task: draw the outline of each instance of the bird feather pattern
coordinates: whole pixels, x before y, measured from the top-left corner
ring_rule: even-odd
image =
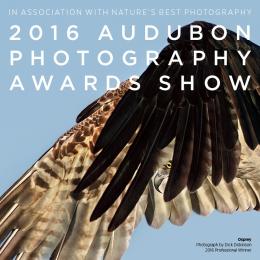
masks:
[[[201,27],[206,36],[198,42],[188,39],[189,25],[182,27],[182,37],[176,41],[168,40],[168,44],[162,51],[157,60],[159,65],[151,64],[139,78],[140,89],[136,91],[132,90],[130,81],[122,82],[118,89],[107,92],[84,109],[77,118],[77,124],[62,136],[55,143],[0,199],[0,259],[80,259],[120,259],[127,248],[132,234],[143,216],[152,227],[158,228],[167,220],[176,225],[182,225],[187,221],[193,212],[205,216],[216,210],[225,213],[260,209],[260,124],[260,104],[259,89],[260,47],[244,38],[237,40],[235,33],[229,31],[225,40],[217,41],[209,37],[214,25],[204,22],[193,22]],[[249,73],[253,77],[247,89],[232,89],[229,79],[230,74],[235,77],[240,74],[244,77]],[[203,88],[202,84],[206,77],[215,73],[221,80],[221,88],[212,92]],[[213,52],[216,48],[221,51],[228,50],[229,66],[213,66]],[[181,89],[181,74],[191,76],[193,72],[195,78],[194,91]],[[196,68],[192,67],[193,50],[204,50],[207,58]],[[236,50],[246,51],[250,49],[252,53],[245,66],[239,65],[239,56]],[[160,88],[160,75],[172,76],[168,93]],[[168,64],[174,50],[178,50],[185,65]]]

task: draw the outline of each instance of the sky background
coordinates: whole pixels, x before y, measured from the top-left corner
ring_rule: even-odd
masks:
[[[172,25],[174,29],[178,24],[183,25],[196,20],[203,20],[224,25],[232,30],[237,25],[251,25],[251,38],[255,43],[260,44],[259,26],[260,6],[259,1],[198,1],[146,1],[134,0],[123,3],[119,1],[96,1],[92,4],[85,1],[64,1],[56,2],[48,0],[42,1],[9,1],[1,0],[0,5],[0,15],[1,19],[0,32],[1,46],[0,51],[0,113],[1,119],[0,136],[1,140],[0,159],[0,195],[20,176],[54,143],[57,138],[74,124],[76,116],[87,104],[105,92],[104,82],[106,74],[113,74],[119,76],[121,80],[127,79],[129,75],[142,73],[146,66],[144,60],[144,50],[153,49],[159,51],[165,46],[167,35],[167,24]],[[260,235],[259,230],[260,218],[259,213],[249,212],[241,214],[223,215],[216,212],[208,217],[201,217],[194,213],[184,226],[178,227],[167,223],[159,230],[152,229],[143,221],[133,235],[129,249],[123,258],[124,260],[143,259],[153,260],[158,259],[186,259],[190,258],[203,260],[214,259],[258,260],[260,256]],[[251,9],[251,16],[180,15],[174,16],[103,16],[79,17],[69,16],[55,17],[26,16],[20,17],[8,16],[8,8],[129,8],[133,9],[140,8],[198,9],[202,8]],[[196,242],[236,242],[238,237],[250,237],[253,242],[252,253],[223,254],[205,253],[203,249],[195,246]],[[33,86],[31,78],[31,74],[38,75],[54,75],[53,84],[49,92],[36,92]],[[71,59],[69,65],[62,67],[58,67],[51,62],[51,53],[62,48],[71,54]],[[96,60],[96,53],[103,49],[111,50],[114,54],[114,63],[108,67],[101,67]],[[143,29],[145,24],[154,24],[160,29],[160,35],[157,41],[144,42]],[[36,66],[30,67],[30,50],[38,51],[42,49],[46,51],[46,63],[44,67]],[[137,52],[138,64],[134,67],[127,67],[120,62],[122,53],[130,48]],[[137,32],[136,38],[129,42],[123,40],[120,36],[121,24],[130,25],[135,23]],[[91,91],[85,92],[83,86],[84,74],[98,76],[98,91]],[[78,24],[81,37],[75,42],[66,40],[65,36],[67,25]],[[35,24],[41,25],[44,35],[42,40],[35,42],[28,38],[28,29]],[[24,58],[16,67],[9,66],[9,55],[10,49],[18,49],[23,52]],[[105,23],[109,26],[114,37],[114,41],[97,41],[100,30]],[[25,91],[8,91],[14,74],[19,74],[24,84]],[[75,84],[76,91],[59,91],[60,83],[68,73]],[[81,67],[75,53],[75,49],[87,49],[91,51],[86,66]],[[19,24],[21,28],[21,41],[15,42],[9,42],[10,32],[9,27],[13,24]],[[52,41],[50,27],[57,23],[60,33],[58,41]]]

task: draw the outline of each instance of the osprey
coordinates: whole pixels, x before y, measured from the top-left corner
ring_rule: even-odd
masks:
[[[159,228],[168,218],[173,224],[182,225],[194,211],[202,215],[208,215],[215,209],[225,213],[230,213],[236,211],[259,210],[260,196],[260,87],[260,47],[246,39],[242,38],[238,41],[235,33],[229,31],[224,41],[211,40],[210,34],[214,25],[204,22],[194,22],[202,27],[204,38],[198,41],[188,40],[189,26],[182,27],[182,36],[176,41],[168,40],[169,44],[163,49],[157,60],[158,66],[152,63],[138,79],[141,87],[136,92],[130,89],[131,81],[124,81],[117,90],[109,91],[84,109],[77,118],[77,124],[62,136],[57,141],[0,199],[0,238],[2,242],[0,252],[0,259],[76,259],[119,259],[127,248],[132,232],[144,215],[149,225]],[[229,64],[215,66],[212,60],[212,54],[215,49],[228,51]],[[239,87],[235,90],[231,86],[228,75],[245,78],[250,75],[251,79],[246,90]],[[208,75],[215,75],[220,79],[221,85],[217,90],[210,91],[201,84]],[[194,75],[194,90],[180,88],[180,75]],[[196,67],[191,63],[193,50],[204,50],[205,58]],[[164,91],[159,88],[161,75],[173,76],[168,90]],[[168,65],[172,52],[177,49],[185,65],[174,64]],[[250,49],[251,53],[244,67],[236,50],[245,52]]]

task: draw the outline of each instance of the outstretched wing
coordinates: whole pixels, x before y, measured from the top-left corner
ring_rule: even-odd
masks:
[[[122,193],[129,184],[127,191],[109,226],[109,230],[113,230],[122,223],[135,206],[153,175],[154,166],[159,158],[159,151],[170,144],[173,139],[175,143],[172,150],[171,157],[173,166],[170,172],[164,192],[164,201],[170,201],[183,191],[187,186],[189,191],[193,192],[200,188],[206,179],[211,176],[212,183],[216,186],[224,179],[228,183],[235,179],[237,172],[241,154],[241,146],[238,133],[238,121],[240,123],[247,146],[253,150],[260,142],[260,80],[259,76],[260,58],[260,47],[245,39],[236,40],[236,34],[230,31],[224,41],[213,40],[211,34],[213,25],[205,22],[195,22],[203,27],[203,39],[198,41],[189,40],[190,30],[189,25],[182,28],[182,37],[176,41],[168,40],[170,44],[162,50],[157,61],[159,65],[152,63],[138,80],[141,86],[139,91],[129,91],[125,94],[108,120],[97,141],[94,150],[98,155],[77,187],[76,193],[80,192],[93,183],[100,177],[131,139],[132,144],[120,164],[115,175],[103,194],[92,215],[91,220],[99,218],[114,202]],[[248,74],[252,77],[246,92],[239,86],[235,92],[229,80],[229,74],[236,78],[240,75],[245,80]],[[216,49],[220,51],[227,50],[229,62],[227,66],[221,65],[215,66],[213,54]],[[211,75],[216,75],[220,80],[220,89],[213,91],[207,90],[203,85],[206,78]],[[194,91],[186,89],[181,91],[181,75],[194,75]],[[193,50],[204,50],[206,57],[197,67],[193,65]],[[163,75],[169,76],[171,88],[165,92],[159,88],[161,84],[159,79]],[[178,51],[184,66],[174,63],[168,65],[174,50]],[[245,66],[243,66],[237,49],[244,53],[248,50],[252,50]],[[217,33],[221,34],[221,30],[217,29]]]
[[[160,156],[161,160],[160,165],[152,179],[148,185],[148,190],[147,205],[145,214],[147,221],[152,227],[159,228],[165,221],[170,220],[171,224],[181,225],[186,222],[193,212],[206,216],[213,212],[215,209],[223,213],[232,213],[238,211],[260,210],[260,145],[253,151],[248,147],[245,141],[240,126],[239,129],[239,139],[241,143],[241,159],[236,177],[229,183],[222,179],[217,186],[213,185],[211,176],[207,176],[200,188],[193,192],[190,192],[187,186],[173,199],[167,202],[164,199],[163,194],[169,175],[169,169],[172,165],[171,158],[172,150],[174,146],[174,142],[171,143],[160,152]]]
[[[7,259],[15,256],[19,259],[43,258],[60,259],[119,259],[128,245],[131,233],[144,213],[149,224],[157,228],[167,219],[178,225],[183,224],[193,211],[206,216],[214,209],[227,213],[239,210],[259,209],[260,191],[259,138],[259,47],[246,40],[236,41],[233,33],[229,32],[227,40],[220,43],[206,39],[194,43],[185,39],[185,27],[183,27],[184,37],[175,43],[171,43],[162,51],[158,60],[159,66],[151,64],[139,79],[142,86],[139,91],[127,91],[130,82],[121,83],[121,88],[115,91],[108,92],[81,112],[77,119],[78,124],[57,141],[51,149],[32,166],[18,182],[6,192],[0,201],[0,238],[2,242],[0,252],[0,259]],[[227,80],[228,72],[233,75],[249,73],[253,78],[247,91],[232,91]],[[227,67],[221,66],[217,68],[212,65],[211,51],[216,48],[229,50],[229,57],[232,61]],[[205,91],[200,85],[204,78],[211,74],[217,74],[222,80],[222,88],[214,92]],[[207,59],[195,71],[190,61],[192,47],[206,51]],[[196,87],[194,92],[180,90],[180,74],[190,75],[195,72]],[[233,49],[252,49],[252,56],[245,67],[239,67],[238,57]],[[179,49],[186,65],[182,67],[167,64],[174,49]],[[160,91],[158,78],[162,75],[173,76],[170,91]],[[212,28],[211,24],[201,23],[206,36]],[[171,162],[171,167],[165,169],[166,162]]]
[[[259,209],[260,201],[260,163],[257,159],[260,155],[260,147],[253,153],[246,145],[241,130],[239,132],[242,150],[242,158],[237,177],[228,185],[223,179],[218,186],[212,185],[211,177],[207,177],[200,188],[192,193],[185,187],[182,192],[169,202],[164,201],[163,194],[172,164],[171,157],[174,141],[161,150],[154,166],[155,173],[134,209],[123,223],[114,231],[108,233],[108,226],[126,191],[123,191],[118,200],[97,220],[90,222],[90,217],[94,208],[112,179],[120,162],[125,155],[131,142],[121,152],[116,160],[95,183],[91,185],[75,197],[74,189],[94,159],[93,149],[96,139],[104,124],[121,97],[125,93],[128,83],[123,83],[120,90],[109,92],[94,103],[95,112],[85,108],[79,123],[58,140],[56,144],[29,169],[22,178],[7,191],[0,201],[0,259],[33,259],[119,259],[127,248],[133,231],[144,214],[148,223],[158,229],[168,218],[174,225],[182,225],[189,217],[193,211],[203,215],[208,215],[215,209],[225,213],[230,213],[238,210],[243,211],[253,209]],[[93,103],[89,108],[93,108]]]
[[[76,197],[73,191],[95,157],[93,153],[93,148],[100,131],[118,102],[127,89],[128,82],[124,82],[119,90],[108,92],[102,97],[81,113],[78,124],[58,140],[50,150],[45,153],[3,196],[0,200],[0,253],[0,259],[11,259],[15,256],[20,259],[119,259],[127,247],[131,234],[144,212],[144,207],[142,203],[130,214],[127,220],[120,228],[113,232],[108,232],[108,225],[121,199],[119,199],[98,221],[90,222],[90,216],[98,200],[109,183],[117,167],[117,162],[113,163],[104,176]]]

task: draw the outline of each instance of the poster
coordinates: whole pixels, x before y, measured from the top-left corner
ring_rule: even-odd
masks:
[[[135,1],[97,1],[93,2],[79,1],[68,1],[56,2],[47,0],[40,2],[25,0],[23,1],[1,1],[0,6],[1,21],[0,30],[1,47],[0,52],[0,66],[1,70],[0,89],[1,139],[0,190],[1,194],[20,176],[54,143],[57,138],[72,126],[78,113],[87,105],[106,91],[107,75],[114,75],[122,81],[133,75],[139,75],[147,67],[145,56],[147,50],[160,50],[166,45],[167,33],[167,25],[171,25],[175,29],[177,25],[184,25],[196,20],[201,20],[223,25],[232,30],[238,25],[244,26],[249,25],[251,29],[251,41],[260,44],[259,25],[260,3],[254,0],[235,2],[221,0],[213,2],[205,1],[151,1],[147,2]],[[123,255],[123,260],[140,259],[202,259],[244,259],[255,260],[260,258],[259,212],[252,211],[243,213],[223,214],[215,212],[205,218],[194,213],[186,223],[180,227],[166,223],[157,231],[147,225],[144,219],[133,234],[128,251]],[[237,243],[241,237],[250,239],[250,252],[212,252],[205,249],[205,244],[216,243]],[[108,66],[101,66],[97,60],[97,54],[102,50],[110,50],[113,54],[113,62]],[[135,50],[137,62],[135,66],[127,66],[122,63],[122,53],[126,50]],[[153,25],[158,28],[159,34],[156,40],[148,41],[144,39],[144,25]],[[122,25],[135,26],[137,36],[131,41],[122,40]],[[42,75],[52,79],[48,90],[37,90],[34,83]],[[114,40],[97,40],[104,25],[108,25]],[[96,89],[90,87],[86,90],[84,85],[85,75],[90,75],[92,79],[97,80]],[[43,49],[44,65],[38,59],[33,66],[31,60],[31,50],[39,54]],[[57,51],[63,52],[60,63],[65,65],[55,65],[54,56]],[[81,66],[82,58],[76,50],[87,50],[85,65]],[[19,75],[21,81],[18,87],[11,88],[15,75]],[[16,50],[17,61],[11,64],[10,57],[10,50]],[[63,83],[67,76],[71,79]],[[10,40],[11,36],[17,40]]]

